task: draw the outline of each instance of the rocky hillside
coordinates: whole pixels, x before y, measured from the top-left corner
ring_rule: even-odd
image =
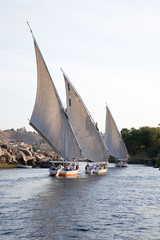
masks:
[[[51,165],[50,160],[53,159],[57,159],[57,156],[52,150],[49,146],[37,133],[33,133],[24,131],[0,131],[0,164],[9,164],[20,165],[18,164],[24,165],[28,165],[34,167],[48,167]]]
[[[38,144],[42,138],[41,136],[40,136],[36,133],[24,131],[13,131],[9,130],[5,131],[0,130],[0,141],[3,142],[23,142],[27,144]]]

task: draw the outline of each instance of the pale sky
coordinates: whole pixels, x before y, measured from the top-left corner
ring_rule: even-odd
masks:
[[[32,37],[26,23],[29,22],[59,94],[62,101],[65,105],[65,90],[63,77],[59,67],[61,67],[67,75],[74,86],[79,93],[93,118],[98,124],[100,131],[104,131],[105,127],[105,104],[107,103],[117,125],[119,130],[123,128],[137,128],[145,126],[153,127],[157,127],[160,122],[160,0],[154,0],[57,0],[0,0],[0,27],[1,31],[0,50],[0,129],[3,130],[12,128],[16,129],[25,126],[28,130],[35,131],[29,125],[28,119],[30,119],[33,110],[36,94],[37,77],[36,68],[36,61]]]

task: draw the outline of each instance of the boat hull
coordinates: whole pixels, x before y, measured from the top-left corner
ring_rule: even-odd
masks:
[[[50,176],[57,176],[55,175],[67,177],[74,176],[76,176],[78,174],[78,170],[67,170],[69,171],[65,170],[61,170],[58,174],[57,170],[53,170],[49,169],[49,172]]]
[[[115,165],[115,167],[127,167],[127,163],[125,162],[117,162]]]
[[[49,172],[50,176],[56,176],[57,172],[57,170],[53,170],[49,169]]]
[[[93,174],[93,171],[91,170],[85,170],[85,173],[88,174]]]
[[[106,174],[107,173],[107,169],[100,169],[96,170],[95,168],[94,173],[95,174]]]
[[[91,169],[85,170],[86,175],[87,174],[106,174],[107,172],[107,168],[105,169],[99,169],[89,170]]]

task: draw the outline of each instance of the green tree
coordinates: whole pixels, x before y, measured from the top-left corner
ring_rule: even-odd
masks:
[[[155,128],[146,127],[142,127],[139,129],[131,128],[130,130],[126,128],[122,129],[121,134],[123,139],[130,154],[135,154],[140,151],[147,151],[150,155],[151,157],[155,157],[160,151],[160,129],[159,127]]]

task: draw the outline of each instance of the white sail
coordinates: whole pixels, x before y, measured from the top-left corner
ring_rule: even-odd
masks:
[[[74,158],[80,158],[82,154],[81,155],[81,150],[71,127],[67,116],[65,112],[58,94],[41,53],[33,35],[37,64],[37,92],[35,104],[33,112],[30,121],[30,125],[46,140],[57,154],[61,156],[67,160],[71,160]]]
[[[81,98],[63,71],[62,70],[64,77],[66,89],[67,103],[67,113],[72,126],[79,143],[82,149],[85,158],[86,158],[95,162],[105,162],[109,157],[108,153],[103,140],[98,130],[97,131],[96,125],[90,115]]]
[[[105,135],[104,139],[105,143],[110,155],[118,159],[124,160],[127,158],[128,154],[128,152],[124,142],[120,133],[119,132],[115,122],[108,107],[106,105],[106,118],[105,131]]]

